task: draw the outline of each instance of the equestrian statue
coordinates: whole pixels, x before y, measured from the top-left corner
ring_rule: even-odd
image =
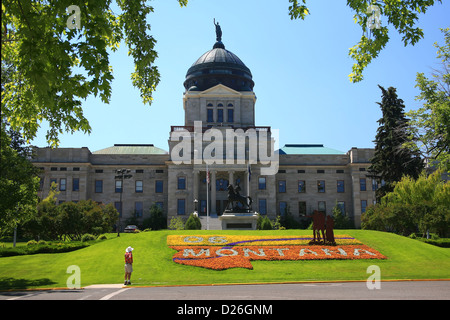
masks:
[[[252,208],[251,209],[252,199],[250,196],[246,196],[240,195],[240,191],[241,189],[238,183],[237,187],[233,187],[230,183],[227,188],[228,190],[228,203],[225,212],[251,212]],[[238,205],[240,204],[241,206]]]

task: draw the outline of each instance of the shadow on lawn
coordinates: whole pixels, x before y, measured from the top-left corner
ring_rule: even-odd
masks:
[[[36,287],[56,284],[56,282],[50,281],[52,280],[46,278],[30,280],[31,279],[21,279],[2,277],[4,278],[0,278],[0,290],[17,289],[27,289],[31,287]]]

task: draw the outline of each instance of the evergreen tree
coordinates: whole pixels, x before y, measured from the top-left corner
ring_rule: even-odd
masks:
[[[395,88],[389,87],[387,90],[380,86],[382,93],[382,100],[379,104],[382,112],[382,118],[378,120],[379,126],[375,139],[375,154],[371,161],[372,165],[368,169],[368,176],[384,182],[378,190],[376,195],[378,200],[388,192],[393,191],[393,183],[401,180],[403,175],[407,175],[417,179],[423,168],[423,161],[420,157],[418,152],[411,150],[404,146],[409,140],[408,131],[409,121],[404,114],[404,105],[403,100],[398,98]]]

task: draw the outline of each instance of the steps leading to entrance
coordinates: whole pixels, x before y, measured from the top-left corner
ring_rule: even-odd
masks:
[[[209,230],[222,230],[222,224],[217,215],[218,214],[214,214],[209,216]],[[199,216],[202,226],[202,230],[207,230],[207,217],[205,216]]]

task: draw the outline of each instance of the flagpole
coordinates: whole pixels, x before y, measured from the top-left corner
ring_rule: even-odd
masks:
[[[209,230],[209,176],[208,165],[206,162],[206,172],[207,188],[207,230]]]

